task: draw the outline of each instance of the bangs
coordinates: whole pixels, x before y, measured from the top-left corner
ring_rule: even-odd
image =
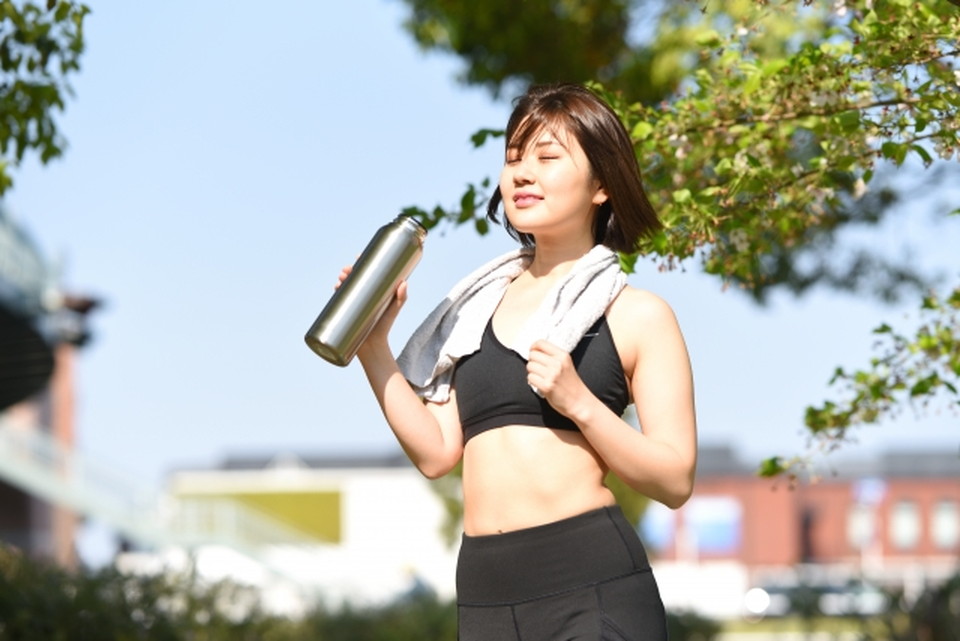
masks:
[[[552,112],[542,108],[516,118],[509,125],[506,132],[506,150],[524,150],[543,133],[550,133],[561,147],[568,148],[567,143],[568,137],[576,134],[572,129],[574,122],[570,115],[560,108]]]

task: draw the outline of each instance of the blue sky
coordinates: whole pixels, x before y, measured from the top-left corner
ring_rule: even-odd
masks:
[[[105,307],[91,318],[96,341],[83,352],[78,366],[78,440],[81,453],[128,471],[148,485],[159,486],[172,468],[213,465],[228,454],[393,452],[396,446],[355,363],[343,370],[320,360],[301,339],[328,297],[340,267],[352,261],[375,230],[407,205],[455,204],[465,184],[499,172],[500,149],[472,150],[468,136],[478,128],[503,126],[510,105],[454,83],[457,60],[420,53],[401,29],[404,7],[393,0],[356,0],[344,3],[286,2],[281,5],[226,1],[149,3],[93,2],[87,25],[88,49],[61,127],[69,142],[65,157],[44,168],[29,160],[18,170],[4,206],[27,227],[48,257],[61,262],[66,289],[104,299]],[[629,282],[658,293],[673,305],[686,336],[694,365],[702,443],[734,445],[747,461],[803,451],[802,408],[832,394],[825,385],[835,366],[861,367],[870,355],[871,329],[884,321],[897,325],[910,310],[821,292],[800,300],[780,295],[763,310],[690,266],[683,272],[664,274],[644,263]],[[433,233],[410,284],[411,298],[394,329],[396,348],[462,274],[514,245],[500,229],[481,239],[468,229]],[[897,253],[912,244],[919,260],[956,269],[957,225],[931,226],[933,199],[916,204],[880,234],[857,238]],[[909,411],[894,422],[862,430],[850,454],[874,453],[896,447],[957,449],[958,416],[940,415],[916,422]]]

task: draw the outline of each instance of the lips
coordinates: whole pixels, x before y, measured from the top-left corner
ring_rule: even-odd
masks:
[[[542,200],[542,197],[532,193],[526,192],[516,192],[512,199],[514,203],[517,207],[528,207],[536,204]]]

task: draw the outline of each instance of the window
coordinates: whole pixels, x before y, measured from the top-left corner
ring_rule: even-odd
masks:
[[[900,500],[892,506],[889,527],[889,536],[892,544],[896,549],[907,550],[915,548],[919,542],[921,531],[921,523],[919,507],[916,502],[908,500]]]
[[[684,520],[692,535],[698,552],[713,554],[734,554],[740,549],[743,514],[742,506],[736,498],[729,496],[701,496],[692,498],[684,508]]]
[[[934,505],[931,520],[931,535],[934,546],[942,550],[955,549],[960,541],[960,507],[956,501],[950,500],[941,500]]]
[[[644,511],[640,525],[641,535],[645,544],[655,550],[662,552],[669,549],[675,543],[676,525],[676,513],[662,504],[651,501]]]
[[[874,539],[875,519],[874,507],[862,504],[854,504],[849,511],[847,521],[847,536],[849,545],[856,549],[862,549],[870,545]]]

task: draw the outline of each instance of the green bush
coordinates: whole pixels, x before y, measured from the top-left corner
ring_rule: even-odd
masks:
[[[454,603],[441,601],[431,594],[426,594],[401,600],[389,605],[375,608],[357,609],[348,607],[334,611],[318,610],[301,621],[301,639],[325,641],[416,641],[433,640],[440,641],[456,639],[456,607]]]
[[[911,604],[905,604],[902,594],[892,596],[891,603],[898,604],[883,616],[878,618],[863,637],[864,641],[960,641],[960,573],[942,584],[929,587]]]
[[[205,584],[192,573],[156,576],[125,575],[111,569],[71,573],[0,547],[0,641],[248,641],[454,641],[456,637],[456,605],[452,602],[438,599],[431,593],[412,595],[385,606],[363,608],[349,607],[330,609],[319,606],[299,621],[262,612],[255,590],[227,583]],[[717,624],[690,614],[669,615],[670,641],[710,641],[717,633]]]
[[[231,616],[237,603],[251,602],[253,595],[239,587],[224,583],[203,587],[190,575],[137,576],[122,574],[110,568],[91,572],[70,573],[46,563],[29,559],[8,549],[0,549],[0,641],[87,641],[109,639],[113,641],[170,641],[269,640],[268,628],[275,628],[279,622],[263,615],[255,608],[249,609],[241,617]],[[275,641],[294,641],[294,636],[274,636]]]

